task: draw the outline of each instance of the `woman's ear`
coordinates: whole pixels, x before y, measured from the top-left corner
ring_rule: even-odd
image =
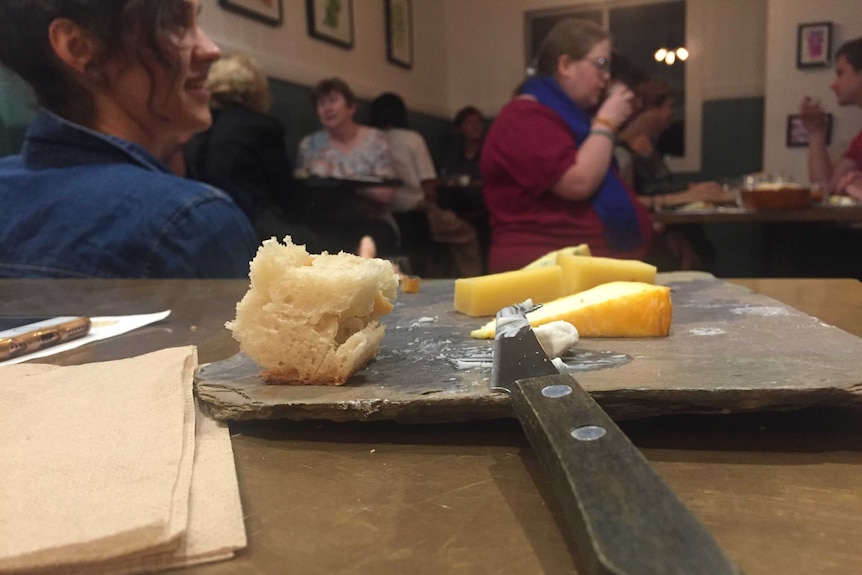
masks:
[[[98,51],[99,43],[92,33],[66,18],[57,18],[50,23],[48,31],[49,42],[55,54],[64,64],[79,74],[84,75],[90,65],[95,59]]]
[[[556,70],[557,75],[560,76],[564,75],[568,67],[573,61],[568,54],[563,54],[559,56],[557,61]]]

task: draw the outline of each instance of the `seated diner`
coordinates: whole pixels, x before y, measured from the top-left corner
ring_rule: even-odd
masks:
[[[146,2],[103,0],[75,4],[61,1],[17,2],[0,1],[0,21],[16,23],[0,34],[0,62],[25,80],[34,91],[41,109],[28,128],[21,154],[0,159],[0,210],[4,221],[0,229],[0,277],[244,277],[257,243],[247,218],[226,194],[210,186],[176,177],[168,166],[184,140],[210,125],[209,94],[204,88],[208,69],[221,53],[199,26],[200,0],[154,0]]]
[[[348,84],[339,78],[329,78],[318,83],[312,92],[312,97],[322,129],[307,136],[300,142],[297,160],[297,177],[309,183],[306,190],[307,211],[307,223],[319,237],[321,246],[330,252],[346,251],[355,253],[363,236],[371,236],[379,254],[388,255],[397,252],[399,230],[391,212],[396,189],[390,186],[362,184],[360,178],[394,179],[396,175],[386,135],[378,129],[358,124],[354,119],[357,99]],[[312,183],[315,178],[343,179],[347,181],[344,187],[338,188],[327,187],[315,188]]]

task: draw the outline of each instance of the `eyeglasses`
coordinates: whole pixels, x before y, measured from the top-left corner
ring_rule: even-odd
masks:
[[[610,73],[611,69],[611,58],[600,57],[593,60],[586,60],[591,64],[599,71],[605,73]]]

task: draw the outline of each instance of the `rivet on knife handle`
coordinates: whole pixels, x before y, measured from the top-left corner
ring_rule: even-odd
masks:
[[[556,495],[573,533],[579,571],[587,575],[601,574],[632,575],[636,574],[723,575],[740,573],[707,531],[655,472],[640,452],[590,396],[570,375],[559,374],[518,380],[511,396],[514,409],[533,447],[549,474]]]

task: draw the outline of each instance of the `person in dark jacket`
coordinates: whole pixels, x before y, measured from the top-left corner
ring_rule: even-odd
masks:
[[[255,61],[242,53],[224,56],[211,66],[207,86],[212,95],[213,124],[210,129],[194,136],[184,147],[186,176],[210,184],[228,193],[251,221],[259,240],[291,235],[295,243],[310,244],[309,248],[314,250],[315,237],[302,222],[304,211],[300,195],[296,193],[291,160],[286,152],[284,127],[276,118],[268,114],[271,99],[267,78]]]

